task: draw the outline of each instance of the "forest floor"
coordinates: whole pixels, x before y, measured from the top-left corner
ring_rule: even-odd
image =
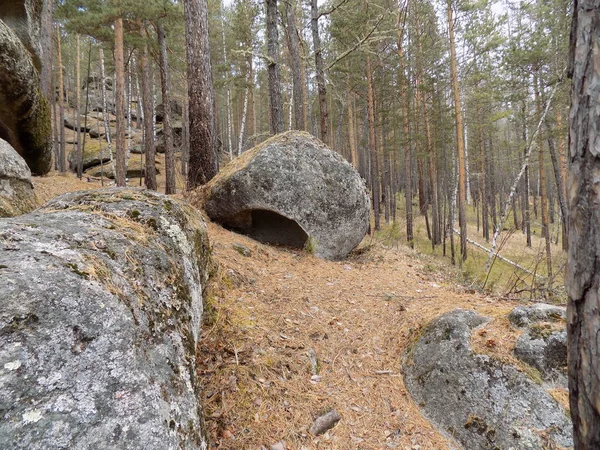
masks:
[[[368,237],[344,262],[321,261],[305,251],[267,246],[207,222],[214,258],[218,267],[207,291],[204,331],[198,354],[198,372],[203,388],[203,400],[211,448],[226,449],[294,449],[447,449],[456,447],[451,438],[442,434],[424,418],[406,390],[402,376],[402,358],[425,325],[443,313],[458,308],[472,309],[495,319],[473,336],[474,348],[530,371],[514,359],[511,352],[519,332],[511,327],[506,316],[520,301],[478,294],[458,283],[456,271],[441,266],[434,257],[421,254],[403,245],[386,246],[384,239]],[[79,181],[72,175],[54,175],[33,180],[40,200],[45,201],[63,192],[100,187],[100,183]],[[342,418],[335,427],[321,436],[314,436],[308,431],[314,419],[331,409],[337,410]],[[551,394],[566,405],[566,391],[556,390]],[[246,257],[238,248],[240,244],[252,253]]]

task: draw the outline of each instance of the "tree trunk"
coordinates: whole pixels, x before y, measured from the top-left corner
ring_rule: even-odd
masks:
[[[285,29],[287,37],[288,48],[290,56],[290,65],[292,74],[293,88],[294,128],[297,130],[305,130],[304,115],[304,104],[302,96],[302,89],[303,79],[301,62],[300,57],[299,43],[295,12],[296,6],[295,1],[289,1],[285,3],[287,26]]]
[[[600,448],[600,342],[598,338],[600,327],[600,269],[598,263],[600,256],[600,210],[597,206],[600,198],[596,185],[597,175],[600,171],[600,159],[597,148],[600,135],[597,125],[599,121],[600,76],[599,51],[596,38],[600,33],[600,13],[597,2],[590,0],[576,0],[574,6],[569,71],[572,78],[571,105],[569,132],[570,171],[569,178],[569,217],[568,221],[569,247],[566,278],[566,283],[569,300],[567,309],[569,382],[570,404],[574,430],[574,446],[576,450]]]
[[[346,80],[346,97],[348,120],[348,139],[350,150],[351,162],[355,169],[359,171],[359,157],[357,149],[355,131],[354,114],[353,101],[354,103],[353,93],[351,89],[350,80],[350,75],[351,74],[347,73]]]
[[[366,59],[367,94],[368,123],[369,135],[369,146],[371,158],[371,177],[372,197],[375,225],[374,223],[375,230],[380,230],[380,177],[378,153],[376,143],[374,108],[374,95],[373,78],[371,62],[369,53],[367,54]]]
[[[115,104],[116,126],[116,138],[115,142],[116,156],[116,185],[120,187],[126,186],[126,172],[125,161],[126,157],[125,138],[124,96],[124,58],[123,35],[123,21],[122,17],[118,17],[114,22],[115,40],[115,47],[114,52],[116,76],[115,85]]]
[[[185,9],[185,17],[187,60],[188,64],[187,71],[189,110],[189,139],[190,143],[189,152],[187,190],[190,190],[211,180],[217,174],[217,164],[215,152],[214,115],[214,96],[211,71],[208,22],[208,7],[207,0],[188,0],[184,1]]]
[[[320,139],[329,146],[330,144],[329,140],[328,125],[327,93],[326,88],[321,43],[318,26],[318,20],[319,16],[317,0],[311,0],[311,26],[315,59],[315,65],[317,86],[320,109]]]
[[[175,161],[173,143],[173,136],[170,119],[171,114],[170,101],[170,85],[169,64],[167,50],[166,36],[163,26],[159,23],[157,26],[157,34],[160,51],[160,71],[162,100],[164,109],[163,116],[163,134],[165,142],[165,173],[166,177],[165,192],[167,195],[176,193],[175,165]]]
[[[144,137],[145,171],[145,185],[147,189],[153,190],[157,190],[156,173],[156,152],[153,131],[153,113],[150,74],[147,45],[144,46],[139,58],[142,78],[142,103],[144,114],[144,127],[143,125]],[[142,33],[142,28],[139,32]],[[165,104],[165,111],[167,107]]]
[[[76,135],[77,157],[77,175],[80,180],[82,178],[83,168],[83,156],[81,142],[81,116],[80,112],[81,106],[81,82],[80,59],[80,37],[78,33],[76,36],[76,83],[76,123],[77,131]]]
[[[268,59],[268,78],[269,92],[270,114],[270,133],[273,135],[283,132],[284,128],[283,115],[283,109],[279,68],[278,30],[277,23],[278,10],[277,7],[277,0],[266,0],[267,37]]]
[[[64,83],[62,59],[61,33],[59,25],[56,26],[58,67],[58,95],[59,117],[59,124],[60,142],[58,156],[58,164],[59,172],[64,173],[66,172],[66,147],[64,125],[64,99],[65,95],[64,90]]]
[[[546,255],[547,261],[548,279],[551,283],[552,275],[551,241],[549,228],[548,213],[548,204],[547,185],[544,156],[544,149],[542,133],[538,133],[539,163],[540,200],[540,205],[542,225],[542,234],[545,240]],[[540,91],[541,81],[538,74],[534,74],[534,85],[536,105],[537,115],[541,121],[542,109],[540,95]]]
[[[400,67],[399,72],[399,79],[398,81],[402,111],[403,131],[403,144],[405,168],[405,209],[406,225],[407,241],[410,247],[414,249],[413,219],[412,206],[412,161],[410,141],[409,136],[410,132],[409,111],[409,106],[407,97],[408,82],[405,72],[405,61],[403,49],[403,41],[404,25],[400,24],[403,11],[399,11],[397,23],[397,49]]]
[[[105,130],[105,136],[109,153],[110,165],[113,176],[115,176],[115,168],[111,143],[112,145],[109,121],[108,102],[106,86],[106,81],[104,57],[104,53],[101,47],[100,50],[101,79],[102,105],[102,110],[103,122]],[[104,163],[101,166],[101,182],[103,186],[103,172]],[[104,152],[102,148],[101,153],[101,157],[104,161]]]
[[[455,45],[453,12],[451,0],[448,0],[447,10],[451,59],[451,66],[452,86],[453,90],[456,128],[456,140],[458,168],[458,197],[459,223],[461,243],[460,247],[462,260],[466,260],[467,256],[467,241],[466,204],[467,197],[466,186],[466,169],[462,113],[457,68],[457,63]]]

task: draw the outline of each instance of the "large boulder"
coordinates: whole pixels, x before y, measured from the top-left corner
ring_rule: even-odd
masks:
[[[343,258],[360,243],[369,228],[370,201],[363,181],[354,168],[339,155],[331,151],[320,141],[306,132],[290,131],[273,137],[241,155],[229,164],[206,186],[204,207],[210,218],[266,243],[306,247],[319,257],[334,260]]]
[[[3,0],[0,10],[0,20],[11,28],[31,54],[34,63],[39,72],[41,66],[40,56],[41,54],[40,43],[41,31],[41,20],[43,0]]]
[[[145,161],[142,163],[139,158],[130,158],[126,170],[126,178],[139,178],[145,176]],[[92,167],[85,171],[86,175],[96,178],[105,177],[113,180],[115,176],[110,165],[108,163],[103,165]],[[160,169],[156,167],[156,174],[160,174]]]
[[[474,353],[470,344],[472,330],[489,320],[472,311],[456,310],[440,317],[426,327],[419,339],[407,354],[404,366],[404,380],[411,395],[427,416],[442,429],[458,440],[465,449],[546,449],[556,445],[567,447],[572,446],[571,424],[567,413],[544,389],[514,367],[496,360],[489,356]]]
[[[203,308],[202,289],[208,276],[209,248],[205,226],[198,212],[190,206],[152,192],[130,189],[107,189],[63,195],[31,214],[0,221],[0,399],[0,449],[60,449],[206,449],[196,369],[196,351]]]
[[[0,217],[10,217],[27,213],[38,207],[31,179],[31,173],[27,165],[21,156],[5,141],[0,138]]]
[[[0,137],[10,143],[15,150],[23,157],[33,173],[39,175],[47,173],[51,168],[51,124],[49,107],[41,92],[39,76],[31,55],[14,31],[0,19]]]

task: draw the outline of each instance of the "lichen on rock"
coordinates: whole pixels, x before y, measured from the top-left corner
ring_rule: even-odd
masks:
[[[552,441],[552,445],[567,447],[572,446],[571,423],[566,412],[545,390],[511,365],[497,360],[487,355],[475,354],[470,344],[472,330],[489,320],[473,311],[456,310],[443,315],[429,324],[406,357],[404,365],[405,383],[412,397],[423,409],[425,415],[456,440],[466,449],[506,449],[515,448],[542,449],[547,448],[545,439]]]
[[[242,232],[263,242],[301,247],[309,242],[312,252],[318,257],[335,260],[343,258],[361,242],[368,229],[369,223],[370,203],[364,182],[354,168],[338,154],[332,151],[316,138],[304,132],[290,131],[275,136],[246,152],[226,166],[206,187],[205,210],[211,219]]]
[[[11,217],[30,212],[38,206],[31,179],[31,173],[22,157],[4,140],[0,138],[0,217]]]
[[[199,386],[195,374],[195,358],[203,307],[202,288],[207,280],[210,260],[206,230],[200,215],[189,206],[159,194],[140,190],[111,188],[63,195],[30,214],[0,221],[0,339],[0,447],[4,449],[93,448],[196,449],[206,448]]]

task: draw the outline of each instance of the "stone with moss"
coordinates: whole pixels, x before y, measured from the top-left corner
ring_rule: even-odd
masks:
[[[10,143],[17,152],[24,158],[32,173],[36,175],[43,175],[51,170],[51,124],[49,107],[40,90],[40,79],[31,54],[15,32],[4,22],[0,19],[0,137]]]
[[[38,206],[37,201],[31,179],[31,173],[27,165],[21,156],[4,140],[0,138],[0,217],[12,217],[30,212]]]
[[[511,365],[487,355],[477,354],[473,351],[470,341],[473,330],[490,320],[472,311],[456,310],[441,316],[426,327],[417,341],[405,357],[403,368],[406,387],[417,404],[421,406],[425,415],[441,429],[460,443],[459,447],[469,450],[492,449],[541,449],[572,446],[572,425],[567,413],[559,403],[541,386]]]
[[[139,158],[130,158],[127,168],[126,173],[126,178],[139,178],[145,176],[145,161],[142,163]],[[103,176],[110,179],[114,179],[114,174],[112,171],[111,165],[107,163],[97,166],[92,167],[85,171],[85,174],[92,177],[99,178]],[[160,175],[160,170],[156,167],[156,173]]]
[[[107,144],[98,140],[87,140],[83,149],[82,162],[84,171],[88,169],[110,161],[110,153]],[[77,150],[72,150],[68,156],[68,162],[71,170],[76,171],[77,169]]]
[[[206,187],[205,209],[210,218],[263,242],[302,248],[307,246],[317,257],[336,260],[342,259],[361,242],[367,231],[369,224],[370,202],[364,181],[356,171],[343,157],[327,148],[321,141],[305,132],[291,131],[273,137],[241,155],[225,167]]]
[[[207,449],[200,401],[201,387],[196,372],[196,353],[203,311],[203,291],[211,263],[206,227],[199,213],[189,205],[156,193],[140,190],[114,188],[67,194],[24,216],[0,220],[0,425],[0,447],[7,450],[61,448],[84,449],[109,448],[161,450],[170,448]],[[167,200],[171,211],[164,209]]]

